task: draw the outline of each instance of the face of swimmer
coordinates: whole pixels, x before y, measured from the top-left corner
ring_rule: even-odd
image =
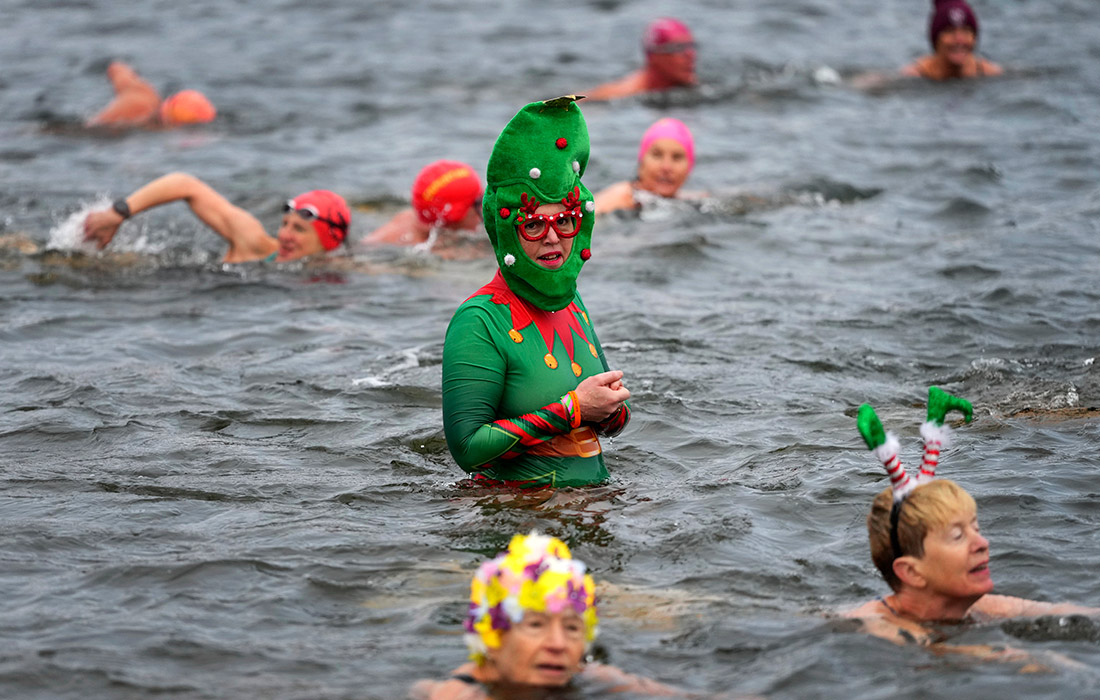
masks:
[[[657,139],[649,147],[643,155],[638,167],[638,185],[641,189],[652,192],[664,197],[674,197],[686,180],[691,168],[686,149],[675,139]]]
[[[510,684],[543,687],[563,687],[581,668],[586,642],[586,628],[581,616],[571,609],[558,613],[525,611],[523,619],[502,634],[500,647],[489,651],[487,661],[499,675],[500,680]]]
[[[286,262],[326,252],[313,224],[294,212],[291,211],[284,213],[277,235],[279,246],[276,262]]]
[[[930,529],[924,540],[924,555],[919,559],[913,558],[914,570],[925,583],[925,592],[956,599],[969,598],[978,598],[994,589],[988,566],[989,560],[989,542],[980,532],[976,512],[969,510],[957,511],[943,526]]]
[[[517,232],[524,253],[537,264],[548,269],[557,269],[562,267],[568,259],[572,248],[574,237],[580,226],[580,220],[569,217],[554,220],[552,224],[538,218],[540,216],[547,217],[567,210],[562,203],[541,204],[535,211],[535,215],[526,223],[519,226]],[[528,240],[540,236],[537,240]]]
[[[963,26],[945,28],[938,36],[936,42],[936,55],[953,65],[960,67],[970,60],[973,54],[976,43],[976,38],[973,31],[969,27]]]
[[[647,53],[647,61],[649,68],[673,85],[691,86],[697,83],[695,64],[696,60],[696,53],[692,36],[687,33],[663,45],[656,48]]]

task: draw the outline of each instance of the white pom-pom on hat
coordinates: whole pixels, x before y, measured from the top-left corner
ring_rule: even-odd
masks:
[[[529,171],[529,175],[531,179],[539,179],[541,176],[541,169],[537,168],[533,168]]]
[[[505,255],[503,260],[505,265],[510,267],[514,265],[516,261],[515,256],[509,253]]]

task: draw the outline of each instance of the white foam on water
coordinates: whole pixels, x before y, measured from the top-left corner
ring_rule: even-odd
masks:
[[[364,386],[374,388],[386,387],[396,385],[391,377],[397,373],[416,368],[420,365],[418,348],[408,348],[400,351],[400,357],[399,361],[385,368],[377,375],[372,375],[352,380],[352,386]]]
[[[105,195],[98,199],[84,204],[66,218],[51,229],[45,250],[71,251],[92,254],[96,253],[97,249],[95,243],[84,241],[83,223],[88,214],[93,211],[104,209],[110,206],[111,200]]]
[[[105,194],[98,199],[85,203],[50,230],[49,238],[44,249],[49,250],[76,252],[93,255],[99,251],[94,242],[85,241],[83,229],[84,220],[90,212],[110,208],[112,200]],[[163,243],[155,244],[148,239],[146,227],[131,221],[120,226],[119,231],[105,250],[116,252],[133,252],[145,254],[158,254],[164,251],[167,245]]]

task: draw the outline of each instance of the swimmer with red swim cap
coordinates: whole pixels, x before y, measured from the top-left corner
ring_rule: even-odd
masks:
[[[903,75],[934,80],[944,80],[1002,75],[1003,71],[1000,66],[976,55],[975,51],[979,30],[976,14],[966,0],[934,0],[934,7],[929,19],[929,40],[934,53],[922,57],[902,70]]]
[[[207,123],[215,118],[216,110],[206,96],[195,90],[184,90],[162,101],[156,89],[138,75],[128,64],[113,60],[107,69],[107,75],[115,91],[115,98],[98,113],[86,122],[86,126],[93,127],[127,128],[131,127],[168,128],[186,124]]]
[[[370,245],[388,245],[411,246],[433,241],[432,252],[447,257],[465,257],[456,251],[454,234],[463,231],[478,232],[482,230],[481,207],[482,183],[471,167],[458,161],[438,160],[427,165],[420,172],[414,182],[411,193],[411,207],[398,213],[388,222],[363,238],[363,243]],[[436,238],[431,239],[434,231]]]
[[[663,118],[651,125],[642,138],[638,154],[637,174],[634,180],[614,184],[597,193],[595,198],[596,212],[601,214],[620,209],[635,209],[640,207],[637,192],[648,192],[662,198],[676,198],[694,165],[695,157],[694,141],[691,131],[683,122],[672,118]]]
[[[84,239],[95,242],[101,250],[108,245],[124,221],[143,211],[175,201],[185,201],[197,218],[228,242],[229,247],[222,260],[226,264],[261,260],[277,262],[288,262],[326,253],[339,247],[346,239],[351,219],[350,209],[343,198],[329,190],[312,190],[284,202],[281,224],[275,236],[270,236],[256,217],[233,204],[203,181],[185,173],[173,173],[161,177],[143,186],[126,197],[116,200],[110,208],[89,213],[84,222]]]
[[[651,23],[643,33],[642,46],[646,62],[644,67],[619,80],[601,85],[585,93],[589,99],[604,100],[626,97],[646,92],[661,91],[679,87],[689,87],[698,84],[695,69],[696,47],[693,35],[685,24],[673,18],[660,18]]]

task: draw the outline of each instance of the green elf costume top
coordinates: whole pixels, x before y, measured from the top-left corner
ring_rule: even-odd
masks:
[[[459,467],[475,477],[525,487],[591,485],[608,479],[598,435],[617,436],[630,420],[628,403],[599,424],[582,424],[579,404],[573,391],[582,379],[609,369],[575,283],[581,267],[589,259],[594,207],[593,194],[580,182],[590,154],[587,128],[574,95],[526,105],[507,125],[494,146],[487,169],[487,185],[483,202],[485,226],[500,268],[495,277],[457,308],[446,333],[442,372],[444,425],[448,446]],[[566,260],[554,270],[539,264],[525,253],[519,236],[525,222],[537,229],[540,221],[575,238]],[[541,205],[561,202],[566,211],[546,217],[534,213]]]

